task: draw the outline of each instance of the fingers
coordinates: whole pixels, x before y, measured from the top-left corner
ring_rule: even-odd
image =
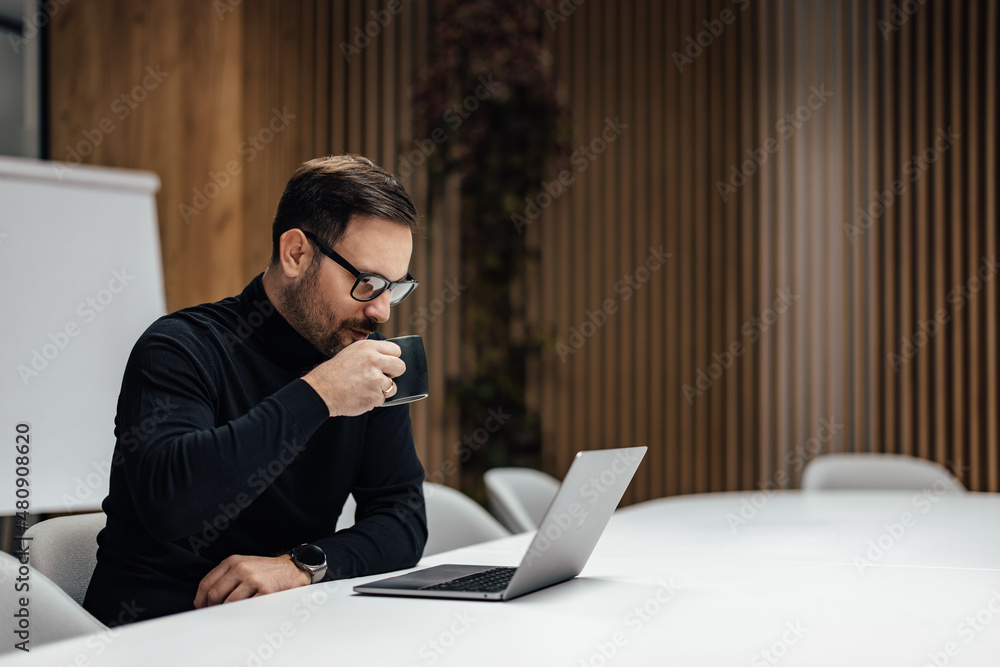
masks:
[[[261,595],[266,594],[266,591],[260,591],[248,582],[242,582],[223,600],[223,603],[229,603],[257,596],[259,594]]]
[[[329,407],[331,417],[360,415],[377,407],[397,393],[393,380],[406,372],[406,363],[402,360],[400,347],[393,342],[381,340],[363,340],[348,345],[336,355],[315,368],[303,377],[316,391]]]
[[[231,556],[210,572],[200,583],[194,605],[196,609],[245,599],[273,591],[265,590],[266,584],[249,558],[240,556]]]
[[[406,371],[406,365],[404,361],[397,357],[388,357],[387,360],[382,362],[380,369],[384,375],[390,378],[395,378],[400,376]]]
[[[385,375],[390,378],[394,378],[402,375],[405,371],[406,366],[401,357],[401,350],[398,345],[389,341],[360,341],[354,345],[359,345],[370,344],[370,347],[378,354],[370,358],[372,363]]]
[[[199,585],[194,604],[194,608],[202,608],[254,597],[309,584],[311,577],[295,566],[288,557],[260,557],[235,555],[227,558],[203,578]]]
[[[383,394],[386,400],[388,400],[394,396],[397,392],[398,388],[395,382],[391,382],[390,389],[383,391]]]
[[[387,340],[364,340],[366,341],[358,341],[363,344],[370,344],[382,354],[398,357],[401,357],[401,348],[394,342]]]
[[[194,608],[202,608],[223,602],[231,591],[237,586],[238,580],[231,576],[226,580],[232,569],[239,561],[240,556],[230,556],[224,560],[204,577],[199,584],[194,603]]]

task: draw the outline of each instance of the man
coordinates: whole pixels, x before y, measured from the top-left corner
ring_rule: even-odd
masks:
[[[379,408],[396,391],[393,379],[406,371],[397,346],[374,333],[390,316],[390,309],[417,286],[407,272],[417,211],[398,181],[363,157],[346,155],[308,161],[292,176],[279,203],[273,226],[271,263],[238,296],[172,313],[153,323],[134,346],[124,374],[116,421],[116,442],[109,494],[103,504],[108,524],[98,537],[98,562],[83,605],[105,624],[115,625],[252,597],[327,580],[412,567],[422,555],[427,533],[421,485],[424,473],[414,449],[407,406]],[[357,499],[355,526],[335,533],[337,518],[349,492]]]

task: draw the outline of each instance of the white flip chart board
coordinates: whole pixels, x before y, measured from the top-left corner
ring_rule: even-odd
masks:
[[[107,493],[114,438],[114,418],[124,367],[134,342],[150,323],[166,312],[155,200],[160,183],[154,173],[0,157],[0,432],[0,514],[15,514],[18,500],[28,500],[30,513],[98,509]],[[17,449],[28,443],[27,461]]]

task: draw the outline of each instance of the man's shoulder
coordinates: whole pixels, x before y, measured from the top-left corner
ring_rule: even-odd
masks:
[[[209,330],[225,328],[237,318],[237,297],[230,297],[217,302],[206,303],[181,309],[160,317],[147,328],[146,333],[176,335],[201,334]]]
[[[214,347],[234,336],[233,331],[239,316],[237,310],[237,297],[230,297],[217,302],[207,303],[178,310],[161,317],[150,324],[137,341],[136,348],[164,345],[183,348],[194,351],[202,351]]]

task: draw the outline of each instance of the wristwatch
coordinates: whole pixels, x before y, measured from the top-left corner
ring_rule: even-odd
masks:
[[[292,562],[300,569],[311,575],[311,583],[317,583],[323,579],[327,571],[327,561],[325,553],[320,547],[312,544],[305,543],[294,548],[290,554]]]

